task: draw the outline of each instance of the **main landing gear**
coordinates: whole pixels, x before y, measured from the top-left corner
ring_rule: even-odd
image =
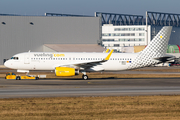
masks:
[[[87,80],[88,78],[88,76],[87,75],[83,75],[82,78],[82,79]]]
[[[88,75],[87,77],[86,72],[81,72],[83,73],[82,78],[82,79],[87,80],[88,79]]]

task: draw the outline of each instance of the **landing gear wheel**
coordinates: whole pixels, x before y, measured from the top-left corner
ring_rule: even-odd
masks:
[[[16,80],[20,80],[22,79],[18,76],[17,75]]]
[[[83,75],[82,77],[85,81],[86,79],[87,81],[88,77],[87,75]]]

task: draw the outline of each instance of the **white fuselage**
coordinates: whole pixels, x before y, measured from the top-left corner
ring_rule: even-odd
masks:
[[[144,50],[138,53],[113,53],[112,49],[110,53],[87,53],[65,52],[58,52],[54,53],[50,52],[30,52],[22,53],[14,55],[11,59],[6,61],[4,65],[9,68],[16,69],[19,71],[22,71],[29,72],[29,70],[55,70],[57,75],[75,75],[76,71],[79,72],[79,71],[83,73],[83,79],[87,79],[88,78],[85,72],[96,71],[114,71],[132,69],[144,67],[153,65],[158,63],[165,62],[164,59],[167,58],[165,55],[167,47],[171,33],[172,27],[170,26],[164,26],[152,40]],[[69,69],[72,68],[74,69]],[[72,73],[74,74],[69,74]]]
[[[27,53],[22,53],[14,55],[13,57],[18,59],[11,59],[5,62],[5,66],[7,66],[7,67],[19,70],[55,70],[55,68],[61,66],[72,67],[76,67],[76,65],[86,63],[92,63],[94,62],[103,60],[108,54],[109,53],[88,53],[64,52],[59,52],[55,53],[49,52],[25,52]],[[112,54],[109,60],[105,62],[100,63],[90,68],[87,68],[86,71],[112,71],[125,70],[129,68],[127,67],[131,64],[138,54],[139,53],[134,54],[136,53],[112,53]]]

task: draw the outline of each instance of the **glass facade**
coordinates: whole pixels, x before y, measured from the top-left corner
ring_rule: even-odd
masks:
[[[101,41],[106,42],[114,41],[117,42],[122,42],[126,41],[133,42],[145,41],[145,39],[143,38],[133,38],[135,39],[131,38],[127,38],[129,39],[123,38],[121,39],[116,40],[112,39],[104,39]]]
[[[144,26],[117,26],[109,25],[105,25],[103,26],[102,27],[102,46],[106,47],[108,49],[114,49],[116,51],[120,51],[121,47],[138,46],[142,45],[146,45],[146,28],[145,24]]]
[[[144,31],[146,29],[142,27],[140,28],[114,28],[114,31]]]

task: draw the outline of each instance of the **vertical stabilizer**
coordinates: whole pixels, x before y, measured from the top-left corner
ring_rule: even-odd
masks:
[[[169,40],[171,33],[172,27],[170,26],[166,26],[164,27],[163,27],[153,39],[144,50],[139,53],[138,54],[137,56],[133,62],[129,67],[129,69],[132,69],[142,67],[149,66],[157,63],[159,62],[155,60],[152,58],[163,57],[166,52]]]

